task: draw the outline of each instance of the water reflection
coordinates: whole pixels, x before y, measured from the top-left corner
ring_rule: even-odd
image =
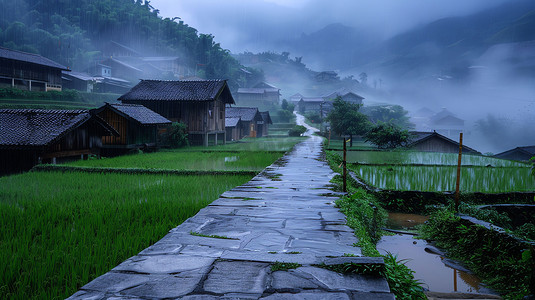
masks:
[[[397,234],[390,236],[384,236],[377,245],[377,248],[381,254],[391,253],[397,255],[398,259],[408,259],[406,265],[415,272],[414,277],[424,283],[423,286],[431,291],[440,292],[458,292],[491,294],[493,292],[481,286],[481,281],[477,276],[452,268],[444,264],[444,257],[436,254],[429,253],[425,249],[429,246],[425,240],[414,239],[412,235],[402,234]],[[406,230],[411,228],[426,221],[428,217],[411,214],[407,214],[389,213],[389,228],[400,230]]]

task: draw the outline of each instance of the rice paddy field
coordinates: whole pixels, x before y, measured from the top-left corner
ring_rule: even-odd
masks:
[[[439,165],[444,166],[446,165],[457,166],[458,160],[458,153],[440,153],[426,152],[404,151],[347,151],[347,159],[348,163],[352,163],[378,165]],[[523,163],[514,161],[499,159],[491,157],[476,155],[462,155],[462,166],[481,166],[504,167],[526,167],[530,165]],[[342,155],[342,151],[338,151],[338,155]]]
[[[251,175],[177,175],[131,174],[42,171],[36,171],[15,175],[0,177],[0,277],[0,298],[15,299],[63,299],[73,294],[82,286],[160,239],[171,229],[177,226],[217,198],[224,192],[249,181]],[[303,138],[259,138],[231,144],[208,147],[197,147],[95,160],[72,162],[72,166],[177,170],[242,170],[258,172],[271,164]]]
[[[94,167],[123,168],[157,169],[178,170],[201,170],[205,171],[222,170],[235,170],[260,171],[271,164],[278,159],[283,156],[284,152],[280,151],[274,152],[260,151],[227,152],[223,151],[205,152],[165,151],[151,153],[127,155],[111,158],[107,158],[72,162],[67,164],[71,166]]]
[[[349,168],[353,171],[362,179],[369,184],[382,189],[392,190],[415,191],[429,191],[434,192],[455,191],[456,177],[456,166],[385,166],[351,165]],[[530,192],[535,191],[535,177],[531,175],[531,169],[528,167],[506,167],[498,168],[476,167],[463,167],[461,171],[460,190],[464,192],[480,192],[491,193],[514,192]]]
[[[367,183],[378,188],[389,190],[442,192],[455,190],[458,154],[452,153],[439,153],[404,151],[348,151],[347,156],[350,170],[354,171],[356,175]],[[483,156],[471,155],[463,155],[461,172],[460,191],[467,192],[501,193],[508,192],[535,192],[535,177],[531,175],[531,166],[525,163]]]

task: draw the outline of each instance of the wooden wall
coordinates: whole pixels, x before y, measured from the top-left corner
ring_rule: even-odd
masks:
[[[217,132],[225,132],[225,109],[224,104],[221,100],[213,101],[152,101],[126,100],[122,103],[133,104],[138,104],[143,105],[170,120],[176,122],[180,122],[187,125],[188,132],[200,133]]]

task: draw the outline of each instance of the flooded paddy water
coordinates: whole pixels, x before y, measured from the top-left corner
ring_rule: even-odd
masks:
[[[392,253],[399,259],[406,260],[406,265],[415,272],[414,277],[423,283],[423,287],[431,291],[440,292],[455,292],[474,293],[493,294],[490,290],[481,285],[481,280],[470,272],[444,256],[436,253],[433,246],[428,244],[425,240],[415,239],[413,234],[395,234],[385,236],[378,242],[377,247],[378,251],[382,254]],[[389,213],[389,219],[387,225],[389,229],[410,232],[414,231],[414,226],[424,223],[429,217],[415,214],[395,213]]]

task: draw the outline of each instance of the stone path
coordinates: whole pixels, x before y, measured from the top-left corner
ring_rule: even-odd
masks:
[[[357,242],[351,229],[345,225],[345,216],[334,207],[336,196],[328,188],[329,181],[334,175],[326,163],[320,160],[321,138],[312,137],[296,146],[294,150],[247,183],[223,194],[210,205],[171,231],[161,240],[83,287],[69,299],[273,299],[394,299],[384,278],[351,274],[344,275],[315,266],[319,264],[339,264],[347,262],[382,264],[382,258],[352,257],[341,257],[345,254],[361,255],[360,248],[352,246]],[[272,271],[271,267],[276,262],[298,263],[302,266],[295,269]],[[206,237],[211,235],[229,238]]]

